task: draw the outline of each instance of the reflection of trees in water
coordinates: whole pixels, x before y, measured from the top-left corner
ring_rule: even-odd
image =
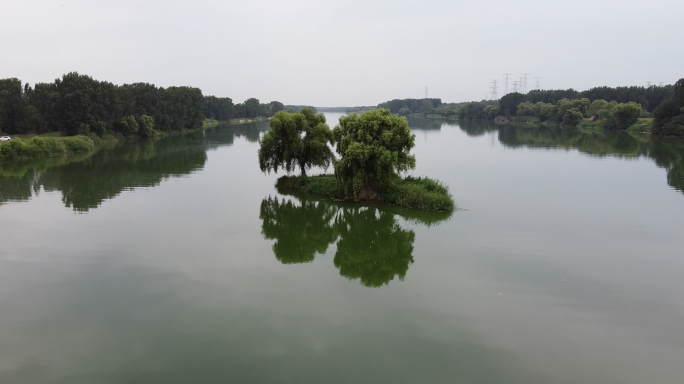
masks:
[[[459,127],[468,134],[474,136],[488,132],[498,131],[498,137],[500,142],[507,147],[534,147],[576,149],[580,152],[599,157],[608,156],[637,158],[642,156],[653,159],[658,166],[666,169],[668,185],[684,193],[684,140],[673,138],[657,138],[639,135],[635,135],[625,132],[604,132],[574,128],[565,128],[541,126],[532,126],[496,125],[486,122],[462,122]]]
[[[262,233],[265,238],[276,240],[273,246],[273,251],[277,259],[284,264],[304,263],[313,261],[316,254],[325,253],[329,245],[335,241],[337,236],[333,227],[332,221],[337,212],[334,206],[323,202],[311,200],[302,200],[298,207],[292,200],[280,199],[276,197],[262,200],[259,218],[263,220]]]
[[[414,260],[412,255],[415,233],[411,230],[406,230],[400,227],[395,215],[373,207],[363,208],[343,208],[337,220],[336,228],[340,238],[337,244],[337,251],[334,258],[334,264],[339,270],[341,275],[351,279],[359,279],[363,285],[370,287],[379,287],[388,283],[396,276],[402,281],[405,276],[410,265]]]
[[[235,136],[244,136],[251,141],[256,141],[264,128],[262,123],[236,126],[223,125],[210,131],[192,133],[180,136],[172,136],[158,140],[138,141],[102,148],[94,153],[72,155],[65,157],[52,157],[30,160],[0,162],[0,204],[10,201],[27,201],[39,192],[41,187],[47,191],[61,191],[64,205],[82,213],[97,207],[105,200],[118,196],[122,191],[134,188],[156,186],[168,178],[179,177],[203,168],[207,158],[206,151],[221,146],[232,144]]]
[[[268,121],[259,122],[237,124],[222,122],[214,129],[205,131],[207,146],[212,149],[217,146],[233,144],[235,137],[243,137],[249,142],[256,142],[259,140],[261,133],[269,130],[270,126]]]
[[[459,120],[458,124],[461,129],[469,136],[480,136],[486,133],[495,131],[499,129],[500,127],[490,121],[484,120],[467,120],[461,121]]]
[[[123,191],[132,188],[157,186],[168,178],[181,176],[202,168],[206,161],[206,154],[201,136],[155,143],[150,141],[132,143],[109,151],[100,151],[84,161],[50,169],[39,177],[45,191],[60,191],[65,206],[72,207],[75,211],[84,212],[97,207],[105,200],[114,198]]]
[[[440,130],[444,121],[443,119],[435,119],[420,117],[409,116],[407,119],[410,129],[415,130]]]
[[[336,242],[337,250],[334,259],[334,265],[340,270],[340,274],[350,279],[359,279],[363,285],[370,287],[379,287],[388,283],[396,277],[403,280],[413,259],[413,247],[415,233],[400,226],[398,216],[414,223],[433,225],[449,219],[451,213],[418,212],[394,208],[389,210],[373,206],[365,207],[353,204],[318,201],[302,195],[296,195],[292,198],[267,198],[262,201],[260,215],[262,222],[262,234],[266,239],[275,240],[273,251],[277,259],[284,264],[304,263],[313,261],[316,254],[324,254],[330,245]]]

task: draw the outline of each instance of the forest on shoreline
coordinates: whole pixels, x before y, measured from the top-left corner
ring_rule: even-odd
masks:
[[[478,120],[496,121],[502,123],[516,122],[531,123],[550,123],[570,127],[583,125],[612,130],[624,130],[632,127],[638,130],[659,135],[674,136],[684,136],[684,78],[671,85],[643,87],[639,86],[621,87],[596,87],[585,91],[567,90],[533,90],[525,94],[515,92],[507,94],[498,100],[487,100],[457,103],[444,103],[439,99],[395,99],[379,104],[377,108],[385,108],[395,115],[404,116],[420,115],[426,117],[457,119],[461,121]]]
[[[199,88],[185,86],[164,88],[147,83],[139,83],[116,85],[110,82],[98,80],[72,71],[51,83],[24,84],[17,78],[0,79],[0,133],[13,135],[22,134],[41,134],[57,132],[65,136],[95,135],[101,138],[107,135],[117,135],[125,137],[149,137],[158,133],[200,129],[205,119],[225,120],[246,118],[269,117],[285,108],[278,100],[263,105],[257,98],[250,98],[242,103],[234,104],[232,99],[203,95]]]

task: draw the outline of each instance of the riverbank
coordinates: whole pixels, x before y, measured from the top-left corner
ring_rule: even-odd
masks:
[[[451,212],[456,208],[452,197],[448,191],[448,187],[438,181],[425,177],[417,178],[408,176],[383,191],[362,197],[361,201],[380,203],[389,205],[433,211],[444,211]],[[298,191],[336,200],[354,200],[345,194],[334,175],[325,174],[316,176],[284,176],[279,178],[276,183],[276,189],[284,191]]]
[[[102,146],[115,144],[125,141],[133,141],[141,139],[141,137],[127,138],[119,133],[111,134],[106,134],[101,137],[93,133],[87,135],[65,136],[57,132],[52,132],[43,134],[26,134],[13,136],[11,141],[0,143],[0,160],[31,159],[54,156],[65,156],[84,153],[92,153]],[[220,122],[212,119],[205,119],[201,127],[194,129],[185,129],[178,131],[154,131],[153,140],[172,136],[179,136],[216,128]]]

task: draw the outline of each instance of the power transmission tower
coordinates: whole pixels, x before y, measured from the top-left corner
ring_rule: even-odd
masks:
[[[491,91],[492,100],[498,100],[498,95],[497,80],[492,80],[492,87],[489,88],[493,91]]]
[[[513,81],[512,84],[513,88],[513,92],[516,93],[518,92],[518,83],[517,81]]]
[[[523,74],[524,77],[524,81],[522,85],[523,91],[522,93],[527,93],[528,89],[527,88],[527,76],[530,74]]]
[[[651,86],[651,82],[649,81],[647,81],[647,88],[650,88]]]
[[[429,98],[428,97],[428,88],[426,85],[425,90],[425,99]]]
[[[536,81],[536,87],[534,87],[538,90],[540,90],[540,81],[541,77],[535,77]]]
[[[662,87],[664,83],[665,82],[659,82],[659,86]]]
[[[506,73],[505,75],[504,73],[505,78],[504,91],[504,95],[509,93],[509,77],[510,73]]]

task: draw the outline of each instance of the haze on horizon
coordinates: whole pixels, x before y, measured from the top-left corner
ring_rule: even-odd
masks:
[[[386,0],[282,1],[272,0],[238,1],[198,0],[194,2],[122,0],[114,3],[82,0],[34,1],[5,0],[1,3],[0,78],[16,77],[27,83],[49,82],[73,70],[114,84],[146,82],[160,86],[187,85],[201,88],[204,94],[231,98],[237,103],[254,96],[264,102],[275,100],[288,104],[327,106],[373,105],[395,98],[423,98],[426,85],[430,96],[449,102],[480,100],[487,96],[492,79],[502,80],[504,72],[515,78],[529,72],[528,89],[534,85],[534,77],[541,77],[541,89],[586,89],[596,86],[645,85],[649,82],[671,84],[683,76],[684,53],[678,41],[684,33],[680,18],[684,11],[682,0],[616,0],[552,3],[540,0],[506,1]]]

